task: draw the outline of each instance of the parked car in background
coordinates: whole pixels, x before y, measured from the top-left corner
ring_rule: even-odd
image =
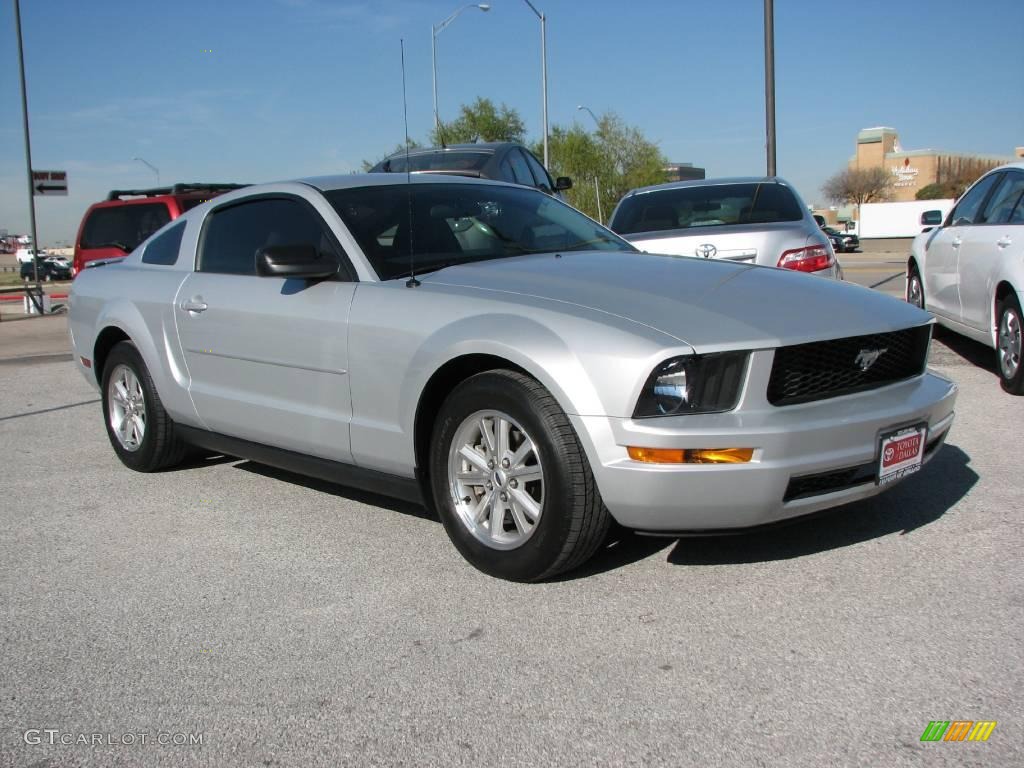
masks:
[[[583,564],[602,544],[611,522],[655,533],[733,531],[790,518],[878,494],[934,457],[952,425],[956,385],[926,369],[932,317],[902,301],[841,283],[738,263],[647,255],[570,206],[535,189],[471,178],[366,174],[262,185],[224,195],[184,214],[119,263],[82,272],[73,283],[69,321],[76,366],[102,397],[103,421],[114,452],[132,470],[153,471],[180,463],[189,444],[412,500],[431,500],[457,550],[479,570],[516,581],[543,579]]]
[[[826,225],[821,228],[833,243],[834,248],[837,252],[856,252],[860,247],[859,237],[855,233],[841,231]]]
[[[38,281],[70,280],[73,276],[70,264],[67,260],[57,257],[40,256],[34,261],[23,262],[20,267],[20,275],[23,281],[34,281],[37,277],[36,269],[38,268]]]
[[[75,243],[72,271],[77,274],[91,261],[101,259],[108,260],[125,256],[159,228],[194,207],[224,192],[239,188],[246,185],[196,183],[146,189],[128,190],[112,190],[104,201],[93,204],[83,217]]]
[[[932,312],[943,326],[996,349],[997,369],[1003,389],[1014,395],[1024,395],[1024,366],[1022,362],[1022,323],[1021,298],[1024,287],[1024,163],[1015,163],[992,170],[983,176],[961,197],[942,224],[918,235],[912,243],[907,269],[906,298],[911,303]]]
[[[681,256],[714,258],[788,269],[841,279],[842,273],[831,243],[795,190],[783,180],[775,177],[731,178],[675,182],[632,190],[622,198],[611,217],[610,228],[646,251]]]
[[[537,188],[544,192],[561,198],[561,192],[572,188],[572,180],[567,177],[552,178],[540,161],[525,147],[517,143],[501,142],[458,144],[442,147],[410,149],[407,157],[406,152],[399,152],[381,161],[370,169],[370,173],[430,173],[458,175],[504,181]]]

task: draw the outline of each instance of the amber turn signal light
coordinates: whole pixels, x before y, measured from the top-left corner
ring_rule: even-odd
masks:
[[[746,448],[700,449],[665,449],[628,446],[628,454],[631,459],[646,463],[677,464],[723,464],[746,463],[751,461],[754,449]]]

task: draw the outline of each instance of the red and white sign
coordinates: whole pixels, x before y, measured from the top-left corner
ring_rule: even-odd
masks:
[[[48,196],[52,195],[67,196],[68,192],[67,171],[39,171],[33,170],[33,193],[37,196]]]
[[[926,442],[927,426],[920,426],[907,429],[882,438],[880,454],[879,485],[903,478],[919,470],[921,466]]]

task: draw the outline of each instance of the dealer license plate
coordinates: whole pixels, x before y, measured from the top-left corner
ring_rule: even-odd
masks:
[[[882,485],[899,480],[918,471],[922,464],[927,434],[927,425],[919,425],[881,436],[878,481],[878,485]]]

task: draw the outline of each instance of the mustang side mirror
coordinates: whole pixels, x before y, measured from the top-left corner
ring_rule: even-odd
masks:
[[[936,226],[941,225],[943,218],[941,211],[937,210],[930,210],[922,213],[920,219],[921,226]]]
[[[559,191],[563,191],[571,189],[573,185],[572,179],[570,177],[566,177],[558,177],[555,182],[555,189]]]
[[[313,244],[292,244],[263,247],[256,254],[256,270],[258,275],[310,279],[326,278],[338,272],[339,264],[332,256],[323,254]]]

